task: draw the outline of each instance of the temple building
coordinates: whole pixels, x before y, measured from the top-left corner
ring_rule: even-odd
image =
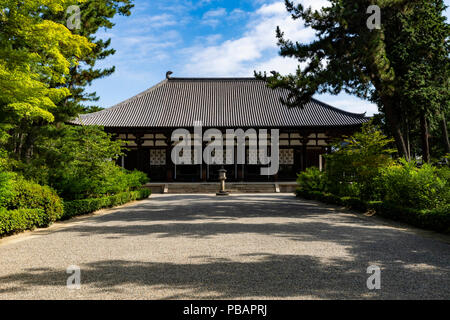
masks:
[[[123,140],[127,143],[128,149],[125,156],[119,159],[119,164],[130,170],[137,169],[147,173],[152,182],[186,182],[217,181],[217,172],[223,165],[191,164],[177,165],[172,162],[171,154],[176,142],[172,141],[172,131],[182,128],[194,133],[194,123],[200,122],[204,129],[216,128],[222,131],[225,137],[227,129],[256,129],[267,129],[270,134],[270,129],[279,129],[279,170],[274,176],[264,176],[260,174],[261,164],[254,159],[257,155],[254,150],[246,149],[246,164],[224,164],[229,181],[294,181],[297,173],[311,166],[323,166],[323,154],[330,152],[330,143],[344,135],[351,135],[370,119],[363,114],[357,114],[344,111],[313,99],[301,108],[289,108],[282,104],[280,98],[287,97],[287,92],[281,89],[273,90],[267,87],[263,81],[252,78],[172,78],[169,73],[165,80],[143,92],[110,108],[94,113],[82,115],[70,123],[78,125],[99,125],[118,139]],[[237,152],[228,155],[224,152],[223,157],[236,157]]]

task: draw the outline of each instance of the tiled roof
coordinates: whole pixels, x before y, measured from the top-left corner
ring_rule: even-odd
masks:
[[[288,108],[281,103],[280,97],[287,97],[287,92],[281,89],[273,90],[267,87],[264,81],[251,78],[169,78],[149,89],[113,107],[92,114],[82,115],[70,123],[88,125],[100,125],[106,127],[156,127],[160,128],[175,127],[192,127],[195,121],[202,121],[204,127],[299,127],[334,126],[348,126],[359,125],[369,120],[364,114],[354,114],[333,107],[313,99],[302,108]]]

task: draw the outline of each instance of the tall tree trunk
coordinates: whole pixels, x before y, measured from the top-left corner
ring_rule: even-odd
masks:
[[[421,112],[420,119],[421,134],[422,146],[422,152],[423,162],[427,163],[430,162],[430,157],[429,138],[428,125],[426,116],[424,112]]]
[[[32,133],[34,132],[33,131],[31,127],[30,130],[25,139],[24,144],[22,150],[22,159],[26,161],[27,162],[29,161],[31,157],[34,144],[34,143],[36,139],[36,135]]]
[[[442,135],[444,145],[444,149],[447,154],[450,153],[450,145],[448,131],[447,127],[445,114],[443,114],[442,117],[441,121]]]
[[[21,160],[22,151],[23,143],[23,133],[19,131],[17,134],[17,138],[15,142],[14,149],[14,153],[15,153],[18,160]],[[20,131],[20,128],[19,129]]]
[[[402,133],[401,126],[401,122],[398,115],[393,108],[394,104],[391,99],[386,98],[383,99],[383,103],[385,111],[387,123],[388,123],[390,127],[395,140],[398,152],[400,157],[405,157],[407,161],[411,160],[409,156],[408,150]]]
[[[408,118],[406,118],[406,125],[405,132],[407,147],[407,159],[411,159],[411,149],[410,134],[410,130]]]

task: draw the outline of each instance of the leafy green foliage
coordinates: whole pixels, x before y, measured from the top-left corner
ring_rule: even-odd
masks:
[[[70,218],[74,216],[86,214],[105,208],[116,206],[132,201],[137,200],[144,199],[149,197],[152,192],[148,189],[143,188],[139,190],[120,193],[115,195],[99,198],[94,198],[78,200],[70,201],[64,203],[64,219]]]
[[[8,171],[8,160],[5,151],[0,149],[0,207],[4,207],[14,196],[13,184],[16,174],[12,172]]]
[[[433,136],[433,146],[440,145],[444,147],[441,151],[434,147],[431,151],[439,152],[434,155],[439,158],[445,154],[445,145],[443,145],[444,135],[448,135],[447,130],[442,124],[450,115],[449,85],[450,73],[448,36],[450,32],[450,26],[443,15],[444,5],[443,1],[416,0],[406,5],[407,10],[397,13],[398,24],[399,28],[386,30],[387,37],[399,40],[391,43],[392,60],[395,64],[396,74],[396,88],[398,98],[397,102],[402,113],[402,118],[407,120],[410,138],[414,141],[413,148],[423,154],[427,162],[429,157],[428,146],[424,145],[429,136],[425,130],[431,129]],[[423,126],[418,131],[417,124],[419,118]],[[445,144],[449,148],[448,136]]]
[[[327,180],[325,174],[315,167],[311,167],[298,174],[297,183],[299,188],[312,191],[325,191],[327,188]]]
[[[420,167],[414,162],[408,162],[403,159],[395,162],[389,157],[392,151],[388,148],[390,141],[377,130],[370,122],[364,126],[360,132],[345,140],[345,145],[335,145],[335,152],[327,157],[326,168],[325,172],[321,172],[317,169],[310,169],[299,175],[298,181],[297,196],[320,201],[330,204],[341,205],[351,209],[363,212],[370,210],[388,218],[409,223],[416,226],[443,232],[450,232],[450,170],[449,166],[437,167],[425,164]]]
[[[74,1],[60,0],[49,0],[43,1],[31,0],[27,1],[9,0],[3,0],[0,4],[0,122],[8,121],[15,123],[23,119],[27,121],[37,121],[42,120],[51,122],[55,119],[51,111],[55,108],[58,101],[70,94],[68,88],[60,88],[50,87],[51,83],[61,84],[65,83],[65,75],[69,73],[69,68],[78,62],[71,57],[77,56],[81,57],[89,52],[95,45],[90,43],[85,37],[73,34],[63,25],[49,20],[42,19],[41,13],[44,9],[54,13],[59,12]]]
[[[75,56],[73,57],[78,63],[72,66],[66,81],[62,86],[70,90],[71,95],[67,97],[58,104],[58,108],[53,113],[58,121],[65,121],[81,113],[94,112],[100,108],[93,106],[85,106],[86,103],[95,102],[99,100],[95,92],[91,93],[86,93],[86,88],[91,85],[93,81],[106,77],[112,74],[115,70],[114,66],[103,69],[98,68],[98,63],[115,53],[114,49],[110,48],[111,39],[97,39],[96,34],[100,29],[111,29],[115,24],[111,21],[116,15],[129,16],[133,7],[132,0],[86,0],[79,3],[81,24],[79,29],[72,32],[86,38],[96,46],[90,52],[83,56]],[[45,11],[44,18],[64,24],[67,18],[65,11],[58,12],[50,11]]]
[[[57,198],[56,194],[47,187],[42,187],[22,180],[17,187],[19,190],[19,196],[9,205],[18,209],[9,210],[5,208],[0,208],[0,237],[23,231],[32,229],[36,227],[41,228],[47,227],[53,222],[60,219],[68,219],[74,216],[84,214],[91,213],[99,209],[116,206],[132,201],[148,198],[151,193],[149,189],[143,189],[120,193],[116,195],[100,198],[77,200],[63,203]],[[35,209],[25,209],[20,207],[30,207]],[[64,207],[64,216],[62,213]]]
[[[33,182],[27,181],[22,178],[18,178],[14,183],[13,187],[15,195],[9,202],[7,205],[8,209],[42,209],[45,213],[44,223],[49,224],[61,218],[63,214],[63,206],[62,201],[54,190],[47,186],[42,186]]]
[[[450,233],[450,206],[448,205],[439,208],[431,209],[427,209],[407,208],[400,206],[396,203],[391,201],[375,201],[367,203],[370,210],[375,211],[377,215],[398,221],[404,222],[421,228],[433,230],[445,233]]]
[[[0,237],[23,231],[32,229],[36,227],[45,227],[49,225],[47,216],[44,210],[40,209],[28,209],[8,210],[4,208],[0,208]]]
[[[380,184],[383,195],[383,200],[393,201],[399,206],[422,209],[430,209],[444,206],[450,204],[450,179],[445,179],[450,169],[446,168],[438,169],[428,164],[424,164],[421,168],[417,168],[414,162],[409,163],[401,159],[400,164],[387,167],[382,169],[380,178],[381,182]],[[440,177],[444,175],[444,180]]]
[[[391,201],[372,201],[366,202],[358,198],[350,197],[339,197],[329,193],[317,191],[309,191],[304,189],[298,188],[296,192],[297,196],[307,199],[320,201],[329,204],[344,206],[349,209],[365,213],[368,211],[377,215],[390,219],[407,223],[421,228],[433,230],[445,233],[450,233],[450,206],[448,205],[439,208],[431,209],[406,208]]]
[[[50,124],[55,121],[65,121],[79,113],[95,109],[81,106],[81,102],[98,100],[97,95],[84,93],[85,88],[94,80],[114,73],[114,67],[107,69],[95,69],[96,63],[114,53],[109,40],[96,39],[95,35],[101,27],[110,28],[114,25],[111,21],[116,14],[129,15],[132,7],[131,0],[1,0],[0,5],[0,236],[36,227],[44,227],[61,218],[63,214],[62,200],[52,188],[67,199],[78,199],[113,195],[106,205],[120,204],[143,195],[142,191],[134,192],[148,180],[146,175],[140,172],[127,172],[113,163],[121,153],[122,143],[111,139],[101,128],[89,127],[68,127],[60,123]],[[75,4],[81,7],[82,28],[72,32],[65,27],[67,19],[66,8]]]
[[[13,188],[13,186],[15,175],[14,173],[5,171],[0,171],[0,207],[4,207],[14,198],[15,194]]]
[[[129,172],[117,166],[115,161],[122,153],[121,149],[123,142],[111,140],[111,136],[104,132],[102,128],[89,126],[83,127],[63,126],[58,129],[49,127],[51,139],[43,139],[37,142],[39,157],[27,164],[22,164],[20,169],[28,179],[35,180],[42,184],[47,184],[56,189],[60,195],[66,200],[98,197],[136,189],[148,181],[148,177],[143,173],[137,171]]]
[[[326,156],[326,173],[331,191],[340,195],[347,194],[360,197],[364,199],[372,199],[376,197],[374,187],[374,180],[379,174],[380,169],[390,165],[393,161],[390,155],[395,151],[388,148],[393,139],[389,139],[370,122],[363,125],[361,132],[357,132],[351,137],[345,139],[343,143],[339,143],[334,146],[335,152]]]
[[[407,1],[391,0],[384,1],[358,0],[330,0],[326,7],[318,12],[299,3],[286,0],[286,6],[294,20],[298,20],[315,31],[317,36],[315,41],[304,43],[287,39],[282,31],[278,27],[277,36],[281,56],[297,59],[302,66],[291,74],[284,76],[275,71],[269,78],[264,74],[256,73],[257,78],[266,79],[270,88],[285,88],[290,94],[282,101],[290,107],[299,107],[305,105],[315,93],[326,93],[337,94],[343,91],[377,103],[391,134],[394,138],[400,155],[410,158],[410,140],[410,133],[416,132],[426,140],[426,122],[435,118],[445,119],[449,111],[449,46],[448,37],[450,26],[446,21],[444,14],[445,6],[443,0],[411,0]],[[380,5],[382,14],[381,29],[370,30],[365,24],[369,16],[366,12],[367,8],[374,4]],[[426,153],[426,148],[422,146],[422,153]]]

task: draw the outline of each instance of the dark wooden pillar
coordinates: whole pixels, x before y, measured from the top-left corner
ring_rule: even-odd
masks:
[[[207,164],[203,163],[201,167],[202,172],[201,175],[201,180],[202,182],[206,182],[207,180]]]
[[[202,154],[201,159],[202,157],[201,174],[201,181],[203,182],[207,182],[208,178],[208,173],[207,175],[208,168],[208,164],[206,164],[203,158],[203,152],[205,149],[207,145],[208,144],[204,141],[202,136]]]
[[[144,172],[145,172],[144,160],[144,156],[142,146],[143,142],[142,138],[143,134],[135,134],[136,138],[135,140],[137,147],[137,170]]]
[[[167,177],[166,175],[167,182],[173,182],[174,180],[174,169],[175,171],[174,165],[171,158],[172,149],[171,132],[165,132],[166,138],[166,146],[167,144],[166,151],[166,169]]]
[[[307,145],[309,140],[308,138],[304,138],[302,142],[302,171],[305,171],[307,167]]]
[[[240,164],[242,165],[238,165],[238,181],[244,181],[245,179],[245,174],[244,172],[245,168],[245,164]]]

